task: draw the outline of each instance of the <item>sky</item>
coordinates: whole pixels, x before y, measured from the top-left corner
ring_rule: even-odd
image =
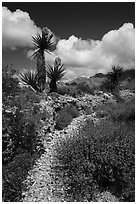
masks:
[[[2,3],[2,56],[3,64],[13,64],[13,67],[18,70],[31,69],[36,69],[36,62],[31,57],[34,50],[32,42],[32,37],[40,33],[43,27],[48,27],[59,39],[56,50],[50,55],[45,52],[45,58],[48,63],[53,63],[56,57],[60,57],[66,69],[66,73],[65,77],[68,79],[72,79],[76,77],[84,76],[89,77],[100,72],[105,73],[110,70],[112,65],[119,65],[126,69],[135,69],[135,6],[133,2],[116,2],[112,3],[104,2],[68,2],[11,2]]]

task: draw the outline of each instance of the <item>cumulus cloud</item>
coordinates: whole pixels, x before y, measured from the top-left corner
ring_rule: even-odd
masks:
[[[28,59],[32,59],[33,61],[33,57],[32,56],[34,52],[35,51],[31,49],[27,51],[24,52],[26,52],[26,56]]]
[[[53,61],[57,55],[60,57],[67,68],[68,71],[66,77],[73,78],[79,76],[87,76],[87,77],[100,72],[105,73],[110,70],[112,65],[119,65],[126,69],[131,69],[135,67],[135,30],[132,23],[125,23],[122,27],[117,30],[113,30],[107,33],[103,36],[102,40],[98,41],[92,40],[83,40],[73,35],[68,38],[70,39],[61,39],[58,43],[55,51],[53,55],[49,55],[45,53],[45,58],[49,61]]]
[[[16,49],[16,47],[31,47],[33,46],[32,41],[32,36],[37,35],[35,34],[40,33],[41,29],[35,25],[34,21],[32,20],[27,12],[22,11],[19,9],[18,9],[14,12],[10,11],[7,7],[2,7],[2,40],[4,49],[6,47],[12,49]]]

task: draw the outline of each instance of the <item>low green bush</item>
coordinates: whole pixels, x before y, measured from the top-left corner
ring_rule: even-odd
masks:
[[[60,171],[62,171],[64,186],[66,194],[66,199],[72,202],[76,201],[81,203],[86,197],[86,200],[91,201],[95,193],[107,190],[117,197],[118,197],[120,201],[126,201],[126,202],[135,200],[135,146],[134,129],[133,127],[129,127],[124,123],[115,123],[109,120],[104,120],[98,124],[99,125],[94,126],[92,121],[88,121],[85,127],[74,135],[67,136],[59,141],[56,145],[55,149],[57,158],[59,162]],[[56,169],[53,170],[56,172]]]

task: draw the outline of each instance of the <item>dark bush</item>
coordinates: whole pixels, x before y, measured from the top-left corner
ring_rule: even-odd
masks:
[[[127,123],[125,124],[130,124],[134,125],[135,121],[135,99],[134,97],[130,99],[130,100],[123,103],[119,103],[113,104],[109,103],[104,105],[98,106],[96,108],[97,116],[101,117],[99,116],[103,115],[111,118],[115,121],[121,121]]]
[[[12,70],[4,69],[3,74],[3,94],[2,103],[3,101],[2,108],[2,164],[3,170],[2,174],[3,184],[2,188],[3,198],[3,202],[13,202],[20,201],[22,188],[23,186],[23,181],[26,176],[28,171],[32,166],[37,157],[39,157],[43,149],[41,138],[39,137],[38,132],[42,125],[40,121],[43,117],[48,117],[46,111],[41,112],[39,108],[40,96],[28,88],[22,89],[18,87],[18,83],[17,79],[13,78],[13,74]]]
[[[13,96],[19,92],[20,90],[19,86],[18,85],[18,79],[14,76],[16,72],[12,67],[12,65],[6,65],[4,66],[3,64],[2,69],[2,91],[3,97],[6,96],[6,97]]]
[[[61,139],[56,146],[56,156],[59,162],[60,170],[64,175],[63,179],[66,193],[66,198],[70,197],[72,202],[77,201],[83,201],[85,197],[88,201],[92,201],[94,193],[104,191],[110,191],[114,195],[119,198],[120,201],[134,201],[135,199],[135,144],[134,129],[131,127],[129,127],[123,123],[115,123],[108,120],[102,122],[96,126],[93,125],[92,121],[88,121],[86,126],[82,130],[78,132],[73,135],[66,135],[65,139]]]
[[[113,66],[111,67],[111,71],[107,73],[106,78],[102,83],[101,86],[104,90],[112,92],[112,93],[116,91],[116,89],[118,90],[120,82],[120,80],[123,74],[123,68],[118,65],[119,66]]]
[[[3,164],[7,163],[16,154],[16,150],[21,147],[21,148],[26,149],[30,152],[32,152],[36,151],[38,143],[37,131],[40,127],[40,120],[42,116],[43,118],[43,114],[40,114],[40,111],[34,111],[36,104],[37,101],[38,103],[38,97],[34,96],[33,92],[32,91],[20,92],[19,94],[12,98],[7,100],[6,106],[4,102],[3,104],[2,123],[2,145],[3,155],[2,160],[3,158]]]
[[[60,129],[59,130],[63,129],[69,125],[73,119],[74,118],[79,116],[79,112],[77,108],[73,105],[69,104],[71,105],[66,105],[63,109],[57,112],[56,121],[56,129]]]
[[[81,82],[83,83],[79,83],[77,86],[77,89],[84,93],[90,94],[94,95],[94,88],[87,83],[85,82]]]
[[[56,118],[56,124],[55,128],[59,130],[61,130],[68,126],[73,119],[73,117],[69,114],[66,112],[64,112],[62,111],[59,116],[59,113]]]
[[[66,95],[64,94],[69,95],[69,87],[64,85],[65,86],[61,85],[58,85],[57,88],[57,93],[62,95]]]
[[[34,122],[30,120],[24,120],[23,114],[18,110],[17,109],[15,113],[10,112],[10,113],[3,112],[3,137],[2,141],[3,147],[3,164],[7,163],[16,153],[16,151],[18,148],[22,148],[32,153],[34,150],[35,152],[37,135],[36,128],[36,126]]]
[[[76,97],[82,94],[81,90],[77,88],[78,87],[74,85],[70,85],[69,88],[69,95],[73,97]]]
[[[135,120],[135,97],[134,97],[128,101],[124,104],[120,104],[116,110],[114,115],[112,115],[112,119],[113,117],[114,119],[119,121],[123,121],[127,123],[131,123],[134,124]]]
[[[32,155],[26,151],[22,150],[20,150],[20,153],[15,156],[12,162],[8,163],[8,164],[3,166],[2,173],[2,178],[3,176],[2,183],[2,192],[3,202],[19,202],[21,198],[22,191],[23,187],[24,189],[23,182],[27,175],[28,170],[32,167],[36,158],[36,155]]]
[[[70,104],[66,105],[63,109],[65,111],[70,114],[73,118],[78,117],[79,113],[79,111],[74,105]]]
[[[66,95],[64,94],[69,95],[73,97],[78,97],[76,96],[81,95],[81,93],[80,89],[77,89],[77,86],[69,85],[63,85],[65,86],[61,85],[59,87],[58,85],[57,93],[61,94],[62,95]]]

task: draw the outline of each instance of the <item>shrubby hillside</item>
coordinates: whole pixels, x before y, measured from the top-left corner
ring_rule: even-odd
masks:
[[[63,83],[64,82],[59,82],[58,85],[58,93],[64,95],[65,93],[71,95],[75,97],[76,96],[80,94],[85,93],[94,94],[94,91],[100,91],[104,90],[104,85],[102,88],[102,82],[107,78],[107,74],[97,73],[99,74],[95,74],[95,75],[88,78],[86,77],[79,77],[69,82]],[[135,72],[132,68],[131,70],[127,70],[123,71],[122,75],[119,80],[120,84],[119,85],[119,89],[122,90],[122,89],[126,90],[130,89],[129,90],[135,91]]]
[[[133,71],[126,71],[123,75],[116,93],[101,88],[103,81],[106,76],[99,74],[89,78],[79,78],[69,83],[57,83],[57,88],[56,92],[49,91],[51,86],[47,85],[47,89],[42,92],[36,91],[28,86],[20,86],[17,78],[13,77],[16,73],[9,65],[3,68],[3,93],[2,120],[2,153],[3,165],[2,169],[3,183],[3,202],[17,202],[15,201],[32,202],[65,201],[78,202],[87,201],[91,202],[95,201],[99,202],[102,201],[117,202],[121,201],[128,202],[135,202],[135,96],[134,75]]]

